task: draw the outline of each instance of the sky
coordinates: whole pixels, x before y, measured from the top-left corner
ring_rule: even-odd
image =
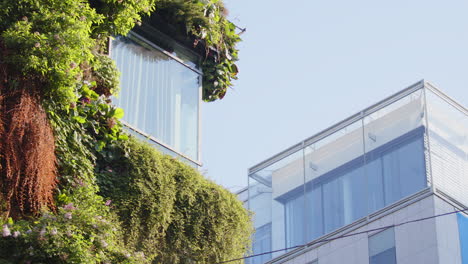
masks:
[[[239,45],[239,78],[223,100],[202,104],[202,173],[217,183],[234,192],[246,186],[248,169],[287,148],[385,98],[423,79],[430,82],[463,105],[468,105],[468,1],[407,0],[378,1],[372,0],[291,0],[287,1],[269,0],[224,0],[229,12],[229,19],[237,25],[248,30],[240,36],[244,39]]]

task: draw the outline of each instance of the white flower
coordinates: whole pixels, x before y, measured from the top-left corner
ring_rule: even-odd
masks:
[[[53,228],[50,233],[52,233],[50,234],[54,236],[57,235],[58,232],[56,228]]]
[[[45,228],[42,228],[40,232],[39,231],[39,236],[42,237],[46,234],[46,232]]]
[[[108,244],[106,241],[102,240],[101,241],[101,246],[105,248],[109,245]]]
[[[18,231],[14,231],[13,233],[13,237],[16,238],[20,236],[22,234]]]
[[[64,218],[66,219],[70,219],[68,220],[72,219],[72,213],[70,212],[68,212],[64,214]]]
[[[7,237],[12,235],[11,234],[9,227],[8,229],[8,225],[3,225],[2,234],[3,237]]]

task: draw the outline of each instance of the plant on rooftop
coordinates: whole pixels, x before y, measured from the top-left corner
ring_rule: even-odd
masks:
[[[108,36],[124,35],[145,16],[156,10],[167,20],[180,26],[180,34],[185,34],[207,50],[202,70],[206,71],[204,99],[210,101],[222,98],[237,72],[234,62],[238,57],[234,45],[240,39],[234,32],[234,26],[222,16],[222,2],[214,0],[167,1],[159,0],[20,0],[14,1],[0,0],[0,122],[0,223],[2,230],[0,241],[0,263],[209,263],[242,256],[246,248],[250,231],[248,214],[232,194],[206,180],[193,169],[171,158],[160,154],[126,135],[119,120],[123,115],[123,110],[112,105],[110,97],[119,90],[118,73],[113,61],[104,55]],[[186,14],[181,16],[171,16],[179,12]]]

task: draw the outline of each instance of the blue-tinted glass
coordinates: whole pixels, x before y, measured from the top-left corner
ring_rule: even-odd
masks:
[[[383,156],[383,164],[385,196],[385,204],[390,204],[406,196],[414,193],[422,189],[426,186],[426,182],[424,160],[424,152],[422,143],[422,139],[418,139],[400,147]]]
[[[461,213],[457,213],[457,218],[459,233],[459,237],[460,249],[462,264],[468,264],[468,217],[465,215]]]
[[[324,219],[325,233],[332,231],[344,225],[344,207],[342,187],[342,179],[339,178],[326,183],[323,186],[323,199]]]
[[[358,219],[367,215],[366,192],[362,188],[366,185],[366,181],[364,171],[361,164],[361,166],[347,173],[342,177],[343,183],[343,187],[344,213],[344,220],[345,224],[349,224]]]
[[[324,234],[323,227],[323,219],[322,196],[322,190],[321,186],[317,186],[319,187],[314,188],[306,193],[306,212],[307,228],[307,232],[306,241],[310,241]]]
[[[394,202],[423,189],[426,185],[424,152],[422,134],[423,130],[417,129],[368,153],[365,167],[363,157],[359,157],[337,168],[306,183],[305,217],[306,225],[304,225],[304,198],[293,194],[299,190],[291,191],[289,200],[285,202],[286,224],[286,246],[292,246],[302,244],[310,241],[324,234],[335,230],[353,222]]]
[[[385,204],[389,204],[394,202],[400,199],[401,195],[400,189],[399,164],[398,151],[393,151],[383,157],[384,184],[385,192]]]
[[[304,205],[305,207],[304,198],[302,195],[298,197],[291,200],[287,203],[285,207],[286,219],[286,232],[287,240],[286,238],[287,247],[290,247],[299,245],[304,244],[305,240],[304,241],[305,218],[305,214]]]
[[[368,180],[368,213],[372,213],[384,207],[384,190],[382,170],[382,159],[378,158],[366,164],[366,172]]]
[[[395,240],[394,229],[390,228],[376,234],[370,237],[368,242],[369,244],[369,260],[370,264],[396,264],[396,259]]]
[[[374,256],[371,256],[370,259],[370,264],[396,264],[396,252],[395,247],[388,249]]]
[[[268,252],[272,251],[271,250],[271,223],[270,223],[256,229],[254,236],[253,243],[253,254],[260,254]],[[246,261],[246,263],[253,264],[262,264],[266,262],[271,259],[271,254],[264,254],[259,256],[251,258]]]
[[[402,197],[410,195],[422,189],[427,185],[426,180],[425,173],[424,148],[422,139],[419,139],[401,147],[398,151],[398,154],[400,158],[400,179],[401,193]]]

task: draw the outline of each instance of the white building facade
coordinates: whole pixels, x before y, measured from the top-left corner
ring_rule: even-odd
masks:
[[[468,208],[468,110],[427,82],[421,81],[396,94],[303,141],[249,169],[248,206],[254,213],[254,226],[256,230],[253,240],[253,252],[256,256],[247,259],[247,263],[333,264],[343,263],[357,264],[468,263],[468,223],[466,214],[457,211]]]

